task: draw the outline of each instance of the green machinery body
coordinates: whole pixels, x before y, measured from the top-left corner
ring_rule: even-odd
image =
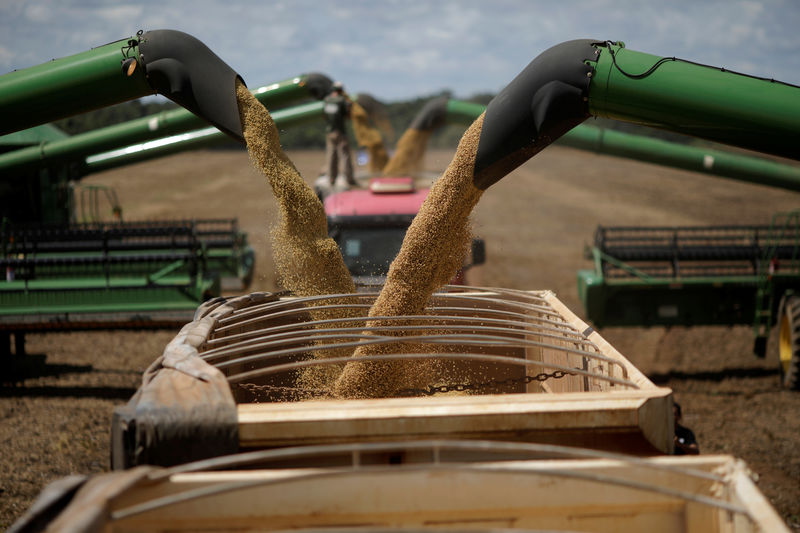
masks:
[[[173,152],[201,147],[229,140],[229,136],[215,127],[198,128],[207,124],[187,109],[179,108],[153,115],[63,138],[42,140],[31,135],[28,146],[18,147],[15,140],[22,132],[0,137],[0,151],[14,141],[16,149],[0,152],[0,207],[5,216],[16,222],[74,223],[74,208],[68,187],[69,182],[79,180],[91,173]],[[311,97],[306,84],[309,76],[320,77],[320,74],[307,74],[253,90],[256,97],[266,106],[272,107]],[[299,106],[276,110],[275,121],[283,126],[291,125],[321,114],[321,102],[309,102]]]
[[[775,214],[771,223],[760,226],[694,227],[599,227],[587,257],[593,260],[594,269],[578,271],[578,291],[588,318],[598,326],[699,325],[753,325],[756,355],[764,357],[770,329],[781,315],[783,299],[800,289],[800,229],[797,212]],[[800,87],[673,58],[664,58],[627,50],[621,43],[599,43],[589,86],[588,109],[591,115],[638,123],[790,159],[800,160]],[[799,166],[723,152],[692,159],[706,171],[723,169],[720,175],[797,191]],[[664,160],[677,160],[681,155],[656,141],[649,141]],[[637,142],[624,149],[637,152],[650,148]],[[791,378],[793,388],[799,383]]]
[[[652,126],[755,151],[796,159],[800,156],[800,150],[796,142],[800,120],[799,88],[783,82],[746,75],[675,58],[666,58],[629,50],[621,43],[607,43],[597,46],[598,57],[589,89],[588,110],[590,115]]]
[[[773,296],[789,293],[800,285],[800,233],[795,214],[776,214],[773,223],[759,226],[693,227],[628,227],[598,228],[593,245],[586,256],[594,261],[594,269],[578,272],[578,291],[588,318],[598,326],[709,325],[756,324],[757,335],[763,336],[776,315],[780,299]],[[797,112],[798,87],[676,60],[663,61],[657,57],[626,50],[619,45],[604,44],[598,49],[597,68],[592,73],[588,102],[590,114],[669,130],[783,155],[798,155],[787,138],[797,138],[797,123],[772,122],[770,114],[781,108],[791,117]],[[554,144],[716,176],[800,191],[800,166],[743,153],[660,139],[581,123],[561,135]],[[444,98],[424,112],[417,122],[433,128],[445,122],[469,123],[486,110],[485,106]],[[621,75],[614,62],[634,72],[645,72],[657,64],[666,85],[651,78],[640,88],[641,78]],[[761,107],[750,111],[754,94],[771,103],[771,111],[765,113]],[[745,85],[729,93],[730,84],[742,81]],[[681,87],[677,80],[691,80],[689,87]],[[708,113],[713,107],[724,108],[725,112]]]
[[[540,54],[486,106],[473,167],[473,185],[484,190],[551,144],[559,142],[673,166],[797,190],[797,164],[722,152],[706,153],[694,147],[681,147],[654,140],[629,138],[619,132],[586,130],[583,123],[592,116],[639,124],[794,160],[800,160],[800,87],[775,80],[747,75],[672,57],[661,57],[625,49],[623,42],[576,40],[561,43]],[[797,252],[797,212],[778,216],[768,228],[739,227],[723,240],[715,240],[715,228],[687,229],[685,236],[676,228],[632,228],[647,235],[636,245],[623,233],[631,228],[604,228],[592,253],[596,269],[579,277],[581,296],[589,318],[599,325],[696,324],[752,323],[755,330],[755,352],[763,356],[770,327],[780,323],[779,354],[784,385],[800,389],[800,296],[795,295],[800,279],[794,263]]]
[[[0,267],[5,279],[0,284],[0,336],[16,333],[18,341],[26,331],[70,329],[174,327],[189,321],[200,302],[219,295],[226,284],[230,290],[248,286],[252,277],[254,253],[234,219],[148,221],[122,221],[118,211],[113,222],[81,221],[77,190],[87,193],[78,181],[92,172],[160,155],[157,150],[131,157],[130,145],[154,143],[173,135],[185,136],[201,127],[203,145],[242,138],[233,88],[237,75],[199,41],[179,32],[159,29],[82,53],[0,76],[0,112],[4,117],[0,140],[0,206],[2,214]],[[152,116],[72,136],[63,135],[44,122],[155,93],[162,94],[184,106]],[[319,99],[329,92],[330,79],[314,72],[254,89],[252,94],[270,108],[288,106],[304,99]],[[276,123],[285,126],[307,119],[317,102],[277,111]],[[87,158],[124,149],[129,155],[112,161],[97,156],[93,165]],[[172,47],[181,51],[176,61],[170,56]],[[233,102],[235,113],[219,111]],[[91,190],[91,204],[102,191]],[[172,151],[200,146],[187,143]],[[194,92],[184,90],[190,84]]]
[[[788,222],[799,213],[780,213],[775,215],[771,224],[722,226],[682,227],[598,227],[594,242],[587,250],[587,257],[592,259],[594,268],[578,271],[578,293],[588,316],[596,326],[752,325],[763,304],[758,297],[760,291],[767,290],[776,294],[784,294],[800,285],[800,225]]]
[[[788,164],[779,160],[704,146],[665,140],[646,135],[631,133],[594,125],[587,121],[574,127],[555,140],[553,144],[675,168],[688,170],[703,174],[776,187],[800,192],[800,165]],[[470,102],[444,98],[439,105],[439,120],[431,120],[427,123],[435,127],[445,123],[459,123],[468,125],[486,110],[485,106]],[[681,132],[680,128],[674,127],[672,131]]]

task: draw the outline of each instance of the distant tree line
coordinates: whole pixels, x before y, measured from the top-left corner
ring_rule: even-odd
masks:
[[[57,121],[53,123],[68,134],[76,134],[112,125],[175,108],[176,104],[170,101],[148,101],[134,100]],[[395,141],[399,138],[425,104],[432,99],[442,97],[454,98],[451,91],[443,91],[439,93],[408,100],[384,103],[385,112],[395,132]],[[280,131],[281,144],[286,149],[323,149],[325,145],[325,126],[323,120],[318,120]],[[669,132],[608,119],[590,119],[587,123],[600,127],[656,137],[675,142],[687,143],[696,142],[693,138]],[[432,134],[429,143],[429,148],[455,148],[464,132],[464,125],[454,124],[442,127]],[[488,93],[481,93],[462,100],[487,105],[495,95]],[[219,148],[242,148],[236,142],[222,144]],[[355,139],[351,133],[351,145],[356,146]]]

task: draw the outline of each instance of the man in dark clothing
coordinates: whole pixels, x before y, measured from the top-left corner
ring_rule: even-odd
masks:
[[[343,85],[337,81],[332,85],[332,91],[324,100],[324,112],[327,120],[326,137],[326,149],[327,169],[330,185],[334,186],[339,173],[340,158],[343,167],[342,171],[346,180],[349,185],[357,185],[354,177],[352,160],[345,127],[346,120],[350,114],[351,103],[349,99],[344,93]]]
[[[676,401],[673,405],[675,431],[674,444],[674,455],[694,455],[699,454],[699,448],[694,433],[688,428],[679,423],[682,414],[680,405]]]

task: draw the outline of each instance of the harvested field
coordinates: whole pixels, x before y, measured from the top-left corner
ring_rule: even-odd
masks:
[[[800,207],[800,194],[556,147],[550,147],[484,193],[475,210],[475,233],[487,240],[487,264],[470,272],[470,284],[527,289],[553,289],[564,303],[581,316],[575,285],[575,271],[590,265],[583,257],[583,245],[591,241],[596,225],[766,223],[773,212]],[[126,402],[138,385],[141,373],[176,332],[103,332],[29,335],[23,367],[29,377],[0,386],[0,526],[7,527],[25,510],[48,482],[70,474],[87,474],[108,470],[110,415],[114,406]],[[800,394],[780,390],[776,360],[752,357],[750,327],[729,328],[605,329],[600,332],[655,383],[671,387],[684,409],[684,423],[696,432],[702,453],[728,453],[744,459],[758,476],[758,486],[790,525],[800,529]],[[275,289],[274,267],[269,249],[268,225],[277,219],[277,207],[262,176],[253,168],[245,151],[204,151],[173,156],[92,176],[85,182],[114,186],[123,204],[125,219],[237,216],[258,254],[253,291]],[[291,152],[287,153],[305,180],[312,182],[325,162],[323,152]],[[441,171],[449,164],[453,152],[427,153],[425,168]],[[9,376],[7,360],[2,375]]]

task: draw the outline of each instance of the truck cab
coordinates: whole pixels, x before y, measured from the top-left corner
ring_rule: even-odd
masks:
[[[339,246],[345,263],[357,286],[368,286],[383,283],[391,263],[398,254],[407,230],[428,194],[435,175],[417,176],[383,176],[357,179],[362,187],[355,188],[329,187],[326,176],[322,176],[315,185],[316,192],[324,204],[329,234]],[[465,272],[468,268],[485,262],[485,245],[481,239],[473,239],[471,258],[465,258],[465,263],[451,283],[465,285]]]

